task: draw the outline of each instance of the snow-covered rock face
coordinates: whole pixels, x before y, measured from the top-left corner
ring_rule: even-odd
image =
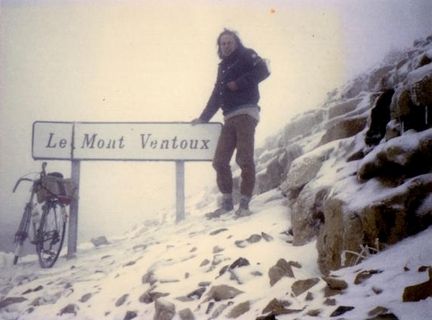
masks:
[[[349,257],[341,259],[347,250],[358,252],[365,246],[373,247],[378,242],[381,247],[394,243],[411,234],[417,233],[432,223],[432,208],[427,206],[427,198],[432,190],[430,175],[432,168],[432,79],[432,35],[425,40],[417,41],[412,49],[402,52],[392,61],[356,79],[341,89],[328,95],[328,99],[321,107],[296,117],[275,137],[269,138],[265,150],[260,153],[268,155],[263,163],[257,156],[259,168],[268,168],[268,172],[282,173],[280,189],[288,200],[288,214],[291,218],[294,245],[302,245],[316,237],[321,271],[325,273],[353,262]],[[292,145],[300,146],[302,152],[289,162],[289,167],[281,169],[280,155]],[[267,190],[275,185],[270,183],[270,174],[261,170],[260,181],[264,181],[256,191]],[[417,214],[421,208],[422,214]]]

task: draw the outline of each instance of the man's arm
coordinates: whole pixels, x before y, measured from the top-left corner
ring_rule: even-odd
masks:
[[[210,97],[208,102],[206,106],[199,117],[200,118],[193,120],[196,122],[208,122],[214,115],[218,110],[219,108],[219,103],[217,93],[217,87],[215,84],[215,86]]]
[[[236,78],[235,83],[239,89],[255,85],[267,78],[270,74],[266,62],[260,57],[256,53],[256,52],[250,49],[247,49],[244,57],[248,66],[250,66],[250,70],[245,73],[237,79]]]

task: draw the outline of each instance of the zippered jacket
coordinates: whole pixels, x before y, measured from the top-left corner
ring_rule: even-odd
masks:
[[[268,77],[270,73],[264,60],[252,49],[241,47],[225,58],[219,64],[217,78],[214,88],[207,104],[200,116],[200,120],[207,122],[211,119],[216,112],[221,108],[225,116],[230,113],[246,106],[258,106],[258,102],[260,97],[258,87],[259,83]],[[237,84],[238,90],[233,91],[228,88],[226,84],[233,81]]]

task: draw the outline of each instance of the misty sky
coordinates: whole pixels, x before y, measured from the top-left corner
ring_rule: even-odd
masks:
[[[216,52],[216,38],[225,27],[237,30],[246,47],[254,48],[261,56],[269,61],[272,74],[261,86],[262,119],[257,130],[257,143],[262,143],[268,135],[282,127],[294,115],[319,105],[331,90],[380,61],[388,51],[409,46],[417,38],[429,35],[432,29],[432,0],[333,0],[227,1],[42,1],[0,1],[0,222],[3,227],[12,215],[20,215],[26,189],[12,196],[11,189],[19,175],[38,170],[40,163],[31,159],[31,124],[37,120],[62,121],[188,121],[199,115],[206,103],[215,81],[218,59]],[[101,220],[108,221],[119,216],[118,228],[123,230],[137,219],[152,217],[155,209],[172,206],[174,197],[174,163],[108,162],[100,163],[92,162],[81,165],[80,229],[113,232]],[[213,182],[214,176],[210,163],[187,165],[187,192],[194,192]],[[69,163],[56,161],[49,164],[49,168],[69,173]],[[218,114],[213,120],[222,121]]]

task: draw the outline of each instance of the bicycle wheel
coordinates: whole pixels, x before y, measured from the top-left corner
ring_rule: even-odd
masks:
[[[20,222],[19,227],[15,235],[14,241],[15,245],[14,257],[13,264],[16,265],[20,256],[21,256],[24,241],[27,239],[30,222],[30,218],[31,206],[28,204],[26,204],[23,215]]]
[[[37,232],[36,245],[36,249],[39,259],[40,266],[43,268],[51,268],[58,259],[64,241],[66,221],[61,212],[60,213],[56,204],[46,204],[43,209],[40,226]]]

